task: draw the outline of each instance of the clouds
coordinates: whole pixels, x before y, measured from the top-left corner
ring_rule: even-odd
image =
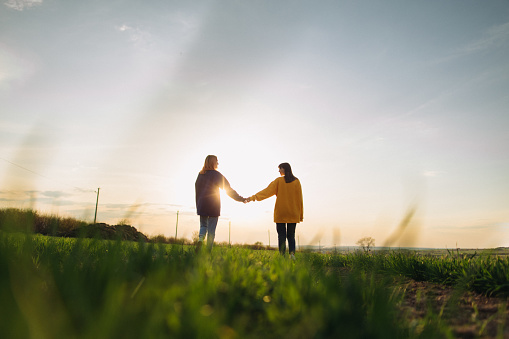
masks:
[[[0,90],[5,89],[9,89],[14,85],[23,83],[33,75],[36,70],[36,63],[28,58],[24,55],[8,45],[4,44],[0,40]]]
[[[41,5],[43,2],[43,0],[8,0],[3,4],[8,7],[14,10],[21,11],[35,7]]]
[[[142,6],[136,15],[128,11],[118,8],[113,7],[109,10],[116,11],[120,11],[123,15],[119,16],[118,23],[114,27],[116,31],[126,36],[131,45],[139,51],[155,53],[152,57],[157,56],[162,58],[171,59],[187,51],[188,45],[193,41],[203,22],[203,13],[199,6],[193,6],[193,10],[184,6],[180,7],[176,7],[170,3],[167,3],[154,6]]]
[[[77,195],[66,191],[47,191],[27,190],[22,191],[0,191],[0,201],[12,204],[14,206],[27,205],[32,205],[37,202],[43,206],[71,206],[79,204],[79,203],[72,199]]]
[[[461,45],[456,46],[452,51],[445,55],[436,59],[436,63],[448,63],[458,59],[481,54],[493,50],[506,49],[509,44],[509,22],[500,24],[485,28],[478,38],[473,36],[469,41]]]
[[[133,27],[126,24],[123,24],[114,28],[120,32],[129,36],[129,39],[134,46],[140,49],[147,50],[153,45],[153,40],[152,36],[148,30],[137,27]]]
[[[458,53],[460,55],[465,55],[482,52],[488,49],[494,49],[502,47],[507,47],[509,43],[509,21],[508,23],[497,25],[489,28],[482,38],[478,39],[463,47]]]
[[[441,171],[429,170],[422,173],[422,175],[426,177],[436,177],[441,175],[445,172]]]

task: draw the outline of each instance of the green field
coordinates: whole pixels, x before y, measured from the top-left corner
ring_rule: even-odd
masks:
[[[297,260],[293,261],[273,251],[257,251],[241,248],[215,247],[212,252],[196,252],[193,246],[185,246],[85,239],[74,239],[1,232],[0,237],[0,338],[7,338],[274,338],[278,337],[289,338],[441,338],[454,337],[454,332],[448,327],[441,314],[430,307],[424,318],[410,321],[400,307],[405,297],[404,286],[406,277],[437,282],[489,294],[508,296],[508,259],[451,257],[441,259],[404,253],[329,255],[297,253]],[[499,335],[503,335],[503,324],[497,328]]]
[[[256,250],[234,246],[215,246],[211,252],[197,251],[193,245],[58,237],[30,233],[31,227],[20,227],[26,232],[14,232],[13,223],[17,221],[10,217],[9,232],[0,230],[0,338],[331,338],[508,338],[509,258],[498,251],[445,251],[441,253],[393,250],[325,254],[298,252],[295,260],[281,256],[276,251]]]

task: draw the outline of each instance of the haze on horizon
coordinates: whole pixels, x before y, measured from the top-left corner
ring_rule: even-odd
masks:
[[[2,0],[0,10],[0,207],[31,207],[41,211],[93,220],[97,190],[100,186],[98,221],[114,224],[126,218],[144,234],[174,236],[177,210],[179,214],[179,236],[190,238],[199,227],[194,204],[194,181],[208,153],[219,157],[219,169],[238,193],[246,197],[260,191],[278,176],[277,165],[288,161],[304,187],[304,222],[296,227],[300,245],[350,246],[363,236],[376,238],[376,245],[475,248],[509,246],[509,3],[505,1],[428,1],[416,4],[405,1],[192,1],[148,1],[82,2],[54,0]],[[227,241],[230,222],[233,243],[270,242],[276,244],[276,232],[272,217],[274,198],[243,205],[224,197],[216,241]]]

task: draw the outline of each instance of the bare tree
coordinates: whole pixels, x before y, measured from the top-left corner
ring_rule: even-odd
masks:
[[[375,245],[375,239],[371,237],[363,237],[357,241],[357,245],[362,247],[365,252],[369,252],[371,247],[374,247]]]

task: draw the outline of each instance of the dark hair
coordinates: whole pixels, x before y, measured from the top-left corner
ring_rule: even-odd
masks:
[[[285,181],[286,183],[290,183],[297,179],[293,174],[292,171],[291,167],[289,163],[282,163],[277,167],[284,169],[285,175],[284,174]]]

